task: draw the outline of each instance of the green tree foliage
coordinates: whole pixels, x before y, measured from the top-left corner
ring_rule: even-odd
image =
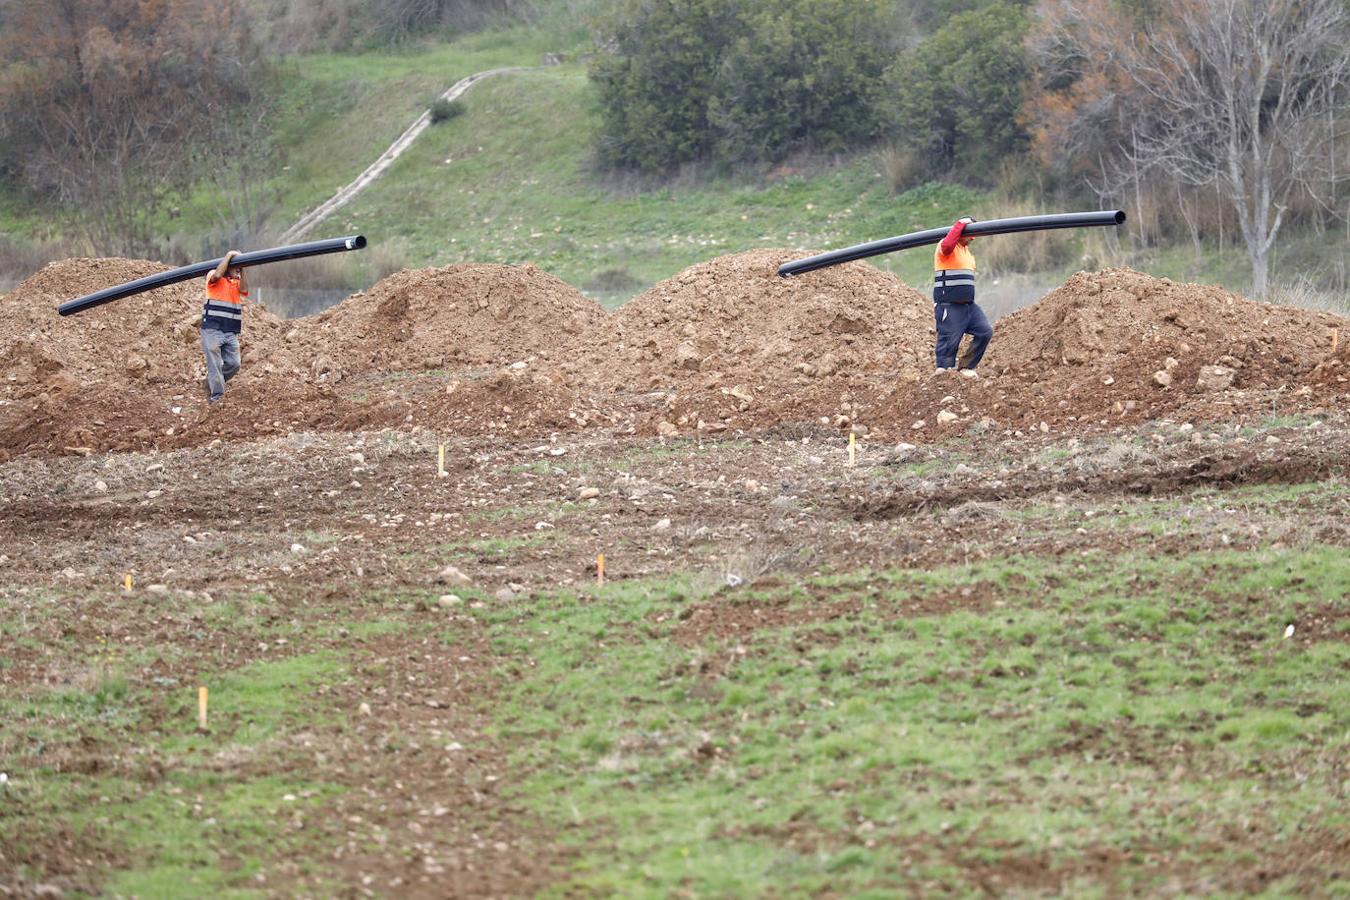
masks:
[[[1029,6],[1032,0],[900,0],[905,13],[917,19],[924,32],[931,33],[941,27],[950,17],[968,12],[979,11],[1000,3],[1021,7]],[[1123,2],[1149,2],[1149,0],[1123,0]]]
[[[840,149],[855,141],[874,137],[878,129],[875,102],[880,86],[880,77],[891,57],[890,49],[877,33],[886,5],[866,0],[782,0],[774,3],[756,4],[742,14],[740,31],[723,58],[714,95],[710,98],[709,115],[719,157],[737,161],[775,160],[793,149],[809,145],[827,149]]]
[[[708,115],[709,102],[714,94],[717,68],[734,33],[738,9],[726,0],[652,0],[648,2],[630,2],[607,24],[602,49],[589,73],[599,90],[603,116],[599,148],[606,164],[635,167],[647,171],[661,171],[679,163],[705,156],[713,144]]]
[[[1030,23],[1023,9],[1004,3],[996,3],[979,10],[954,15],[920,44],[901,55],[886,73],[886,98],[882,103],[893,139],[922,153],[927,167],[935,174],[993,173],[1004,158],[1024,153],[1028,136],[1018,117],[1031,71],[1023,44]]]
[[[605,163],[659,173],[684,162],[710,158],[721,162],[772,161],[805,146],[838,147],[876,135],[875,95],[894,31],[883,26],[893,3],[871,0],[628,0],[604,26],[591,76],[599,91],[603,119],[599,153]]]

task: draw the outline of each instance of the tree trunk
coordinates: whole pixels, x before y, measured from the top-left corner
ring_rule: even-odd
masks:
[[[1249,244],[1249,254],[1251,262],[1253,283],[1252,290],[1253,295],[1259,298],[1264,298],[1268,290],[1268,275],[1269,253],[1262,241],[1260,246],[1253,247]]]

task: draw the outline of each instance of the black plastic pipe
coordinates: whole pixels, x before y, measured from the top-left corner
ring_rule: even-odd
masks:
[[[951,229],[947,226],[880,240],[785,263],[777,270],[780,276],[787,277],[847,262],[920,246],[939,243]],[[966,227],[963,234],[972,237],[1040,230],[1121,225],[1127,220],[1123,210],[1105,210],[1101,211],[1020,217],[976,222]]]
[[[63,303],[58,308],[59,315],[68,316],[116,300],[204,275],[218,266],[223,257],[177,268],[112,287]],[[248,267],[319,255],[363,249],[367,242],[363,235],[317,241],[240,254],[232,260],[231,267]]]

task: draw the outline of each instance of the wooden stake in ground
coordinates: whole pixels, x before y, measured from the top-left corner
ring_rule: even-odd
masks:
[[[603,586],[605,581],[605,555],[602,553],[597,556],[597,582],[599,586]]]
[[[856,466],[856,434],[850,431],[848,443],[848,464],[850,468]]]
[[[208,688],[205,686],[199,686],[198,691],[198,729],[203,732],[207,731],[208,715]]]
[[[437,465],[439,478],[445,478],[448,474],[445,468],[445,444],[440,444],[438,448],[438,463]]]
[[[133,577],[130,573],[126,573],[124,576],[123,586],[125,591],[130,592],[133,587]]]
[[[1339,329],[1335,327],[1331,328],[1332,344],[1332,353],[1336,352],[1338,345]]]

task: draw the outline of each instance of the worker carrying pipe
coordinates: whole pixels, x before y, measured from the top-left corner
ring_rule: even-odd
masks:
[[[975,236],[1006,234],[1071,228],[1120,226],[1127,220],[1122,210],[1099,211],[1018,217],[978,222],[969,217],[962,217],[949,229],[931,229],[840,249],[785,263],[779,267],[778,274],[786,278],[853,261],[930,244],[938,244],[935,259],[934,299],[937,334],[935,353],[938,374],[958,368],[972,378],[994,331],[983,311],[975,302],[975,260],[969,246]],[[961,339],[967,333],[973,338],[965,357],[958,361],[956,355]]]
[[[214,269],[207,274],[205,281],[205,297],[200,326],[200,341],[206,363],[206,376],[209,402],[214,404],[223,397],[226,384],[239,370],[241,365],[240,342],[243,314],[243,299],[250,295],[243,267],[231,266],[232,259],[242,254],[236,250],[230,250]]]
[[[966,227],[976,222],[973,218],[966,216],[957,220],[935,250],[933,295],[936,331],[935,353],[937,375],[958,368],[965,377],[977,377],[976,369],[993,335],[993,329],[985,313],[976,302],[975,280],[976,260],[970,248],[973,238],[964,234]],[[962,339],[968,333],[972,338],[964,357],[958,363],[957,354]]]

